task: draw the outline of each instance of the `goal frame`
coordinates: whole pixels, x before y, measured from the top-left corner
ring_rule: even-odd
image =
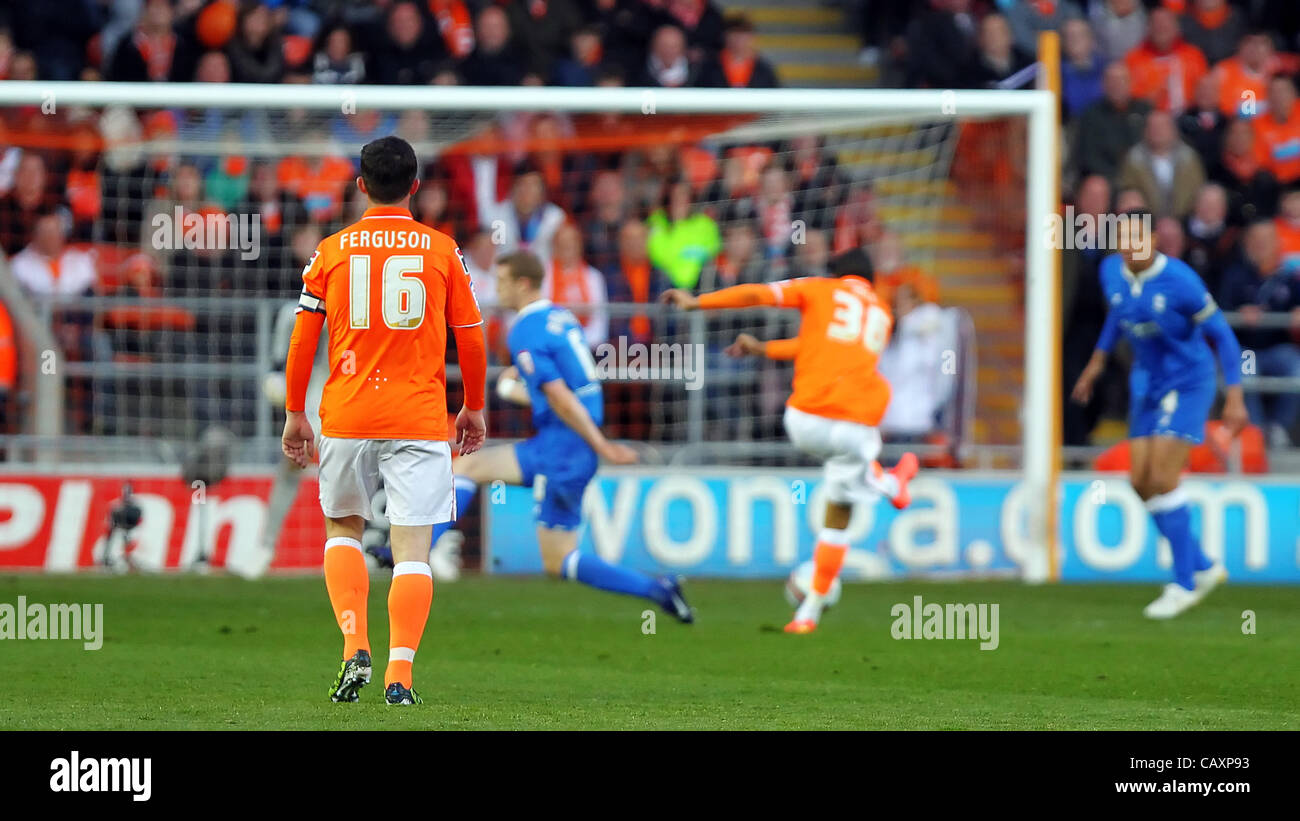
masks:
[[[749,89],[697,89],[226,84],[9,81],[0,83],[0,105],[68,106],[205,107],[236,109],[270,109],[291,108],[349,113],[365,110],[527,111],[614,112],[652,116],[656,114],[821,112],[861,114],[875,110],[890,118],[922,118],[933,121],[1005,116],[1024,117],[1027,123],[1024,395],[1022,405],[1022,481],[1030,503],[1025,524],[1029,544],[1042,548],[1024,558],[1023,575],[1027,581],[1044,581],[1056,576],[1058,484],[1060,429],[1056,419],[1061,388],[1059,285],[1052,249],[1044,234],[1055,212],[1059,183],[1058,102],[1051,90]]]

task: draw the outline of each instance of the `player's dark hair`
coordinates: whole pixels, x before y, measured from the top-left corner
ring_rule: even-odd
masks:
[[[863,249],[855,248],[844,252],[832,258],[828,266],[828,274],[833,277],[840,277],[850,275],[860,277],[870,282],[874,282],[874,268],[869,255]]]
[[[368,196],[373,202],[382,204],[399,202],[409,194],[418,172],[418,162],[412,146],[404,140],[395,136],[385,136],[363,146],[360,156],[360,172],[366,186]]]
[[[545,270],[543,264],[537,256],[529,251],[519,250],[500,257],[497,261],[498,265],[506,267],[511,278],[528,280],[534,289],[540,289],[545,276]]]

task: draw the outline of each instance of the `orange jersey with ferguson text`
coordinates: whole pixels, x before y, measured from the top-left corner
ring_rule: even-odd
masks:
[[[878,355],[888,343],[892,329],[892,315],[866,280],[854,275],[839,278],[807,277],[771,283],[778,307],[798,308],[802,317],[794,361],[793,392],[787,404],[797,410],[823,417],[851,421],[871,426],[878,425],[888,406],[891,390],[889,383],[877,370]]]
[[[337,438],[446,440],[448,432],[445,379],[446,327],[473,327],[483,322],[459,248],[451,237],[414,221],[409,211],[399,207],[368,208],[361,220],[322,241],[303,272],[304,286],[298,309],[323,313],[328,331],[330,373],[322,394],[320,413],[322,434]]]

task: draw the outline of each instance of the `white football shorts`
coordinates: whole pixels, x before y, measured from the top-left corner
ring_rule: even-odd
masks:
[[[371,501],[382,479],[387,498],[386,515],[391,524],[401,526],[423,526],[455,520],[455,499],[449,442],[436,440],[379,440],[336,438],[320,435],[317,440],[319,451],[319,498],[324,515],[331,518],[359,515],[368,520],[372,518]]]
[[[784,415],[784,426],[791,441],[800,451],[824,461],[823,475],[827,490],[827,500],[836,503],[847,504],[857,501],[875,501],[880,492],[868,482],[870,466],[880,455],[882,442],[878,428],[844,420],[831,419],[807,413],[787,406]]]

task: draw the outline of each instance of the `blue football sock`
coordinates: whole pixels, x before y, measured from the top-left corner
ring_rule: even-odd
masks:
[[[1169,542],[1172,556],[1175,582],[1189,591],[1194,589],[1193,573],[1210,568],[1212,562],[1204,555],[1199,541],[1192,531],[1190,514],[1185,495],[1180,487],[1167,493],[1148,499],[1146,505],[1159,531]]]
[[[463,515],[469,508],[477,491],[477,485],[471,480],[465,477],[457,476],[454,480],[454,488],[457,517]],[[432,529],[431,546],[436,544],[439,539],[445,532],[453,527],[455,521],[434,524]]]
[[[562,566],[562,576],[602,590],[627,594],[659,601],[657,594],[661,587],[653,578],[645,574],[609,564],[594,553],[584,553],[576,548],[565,557]]]

